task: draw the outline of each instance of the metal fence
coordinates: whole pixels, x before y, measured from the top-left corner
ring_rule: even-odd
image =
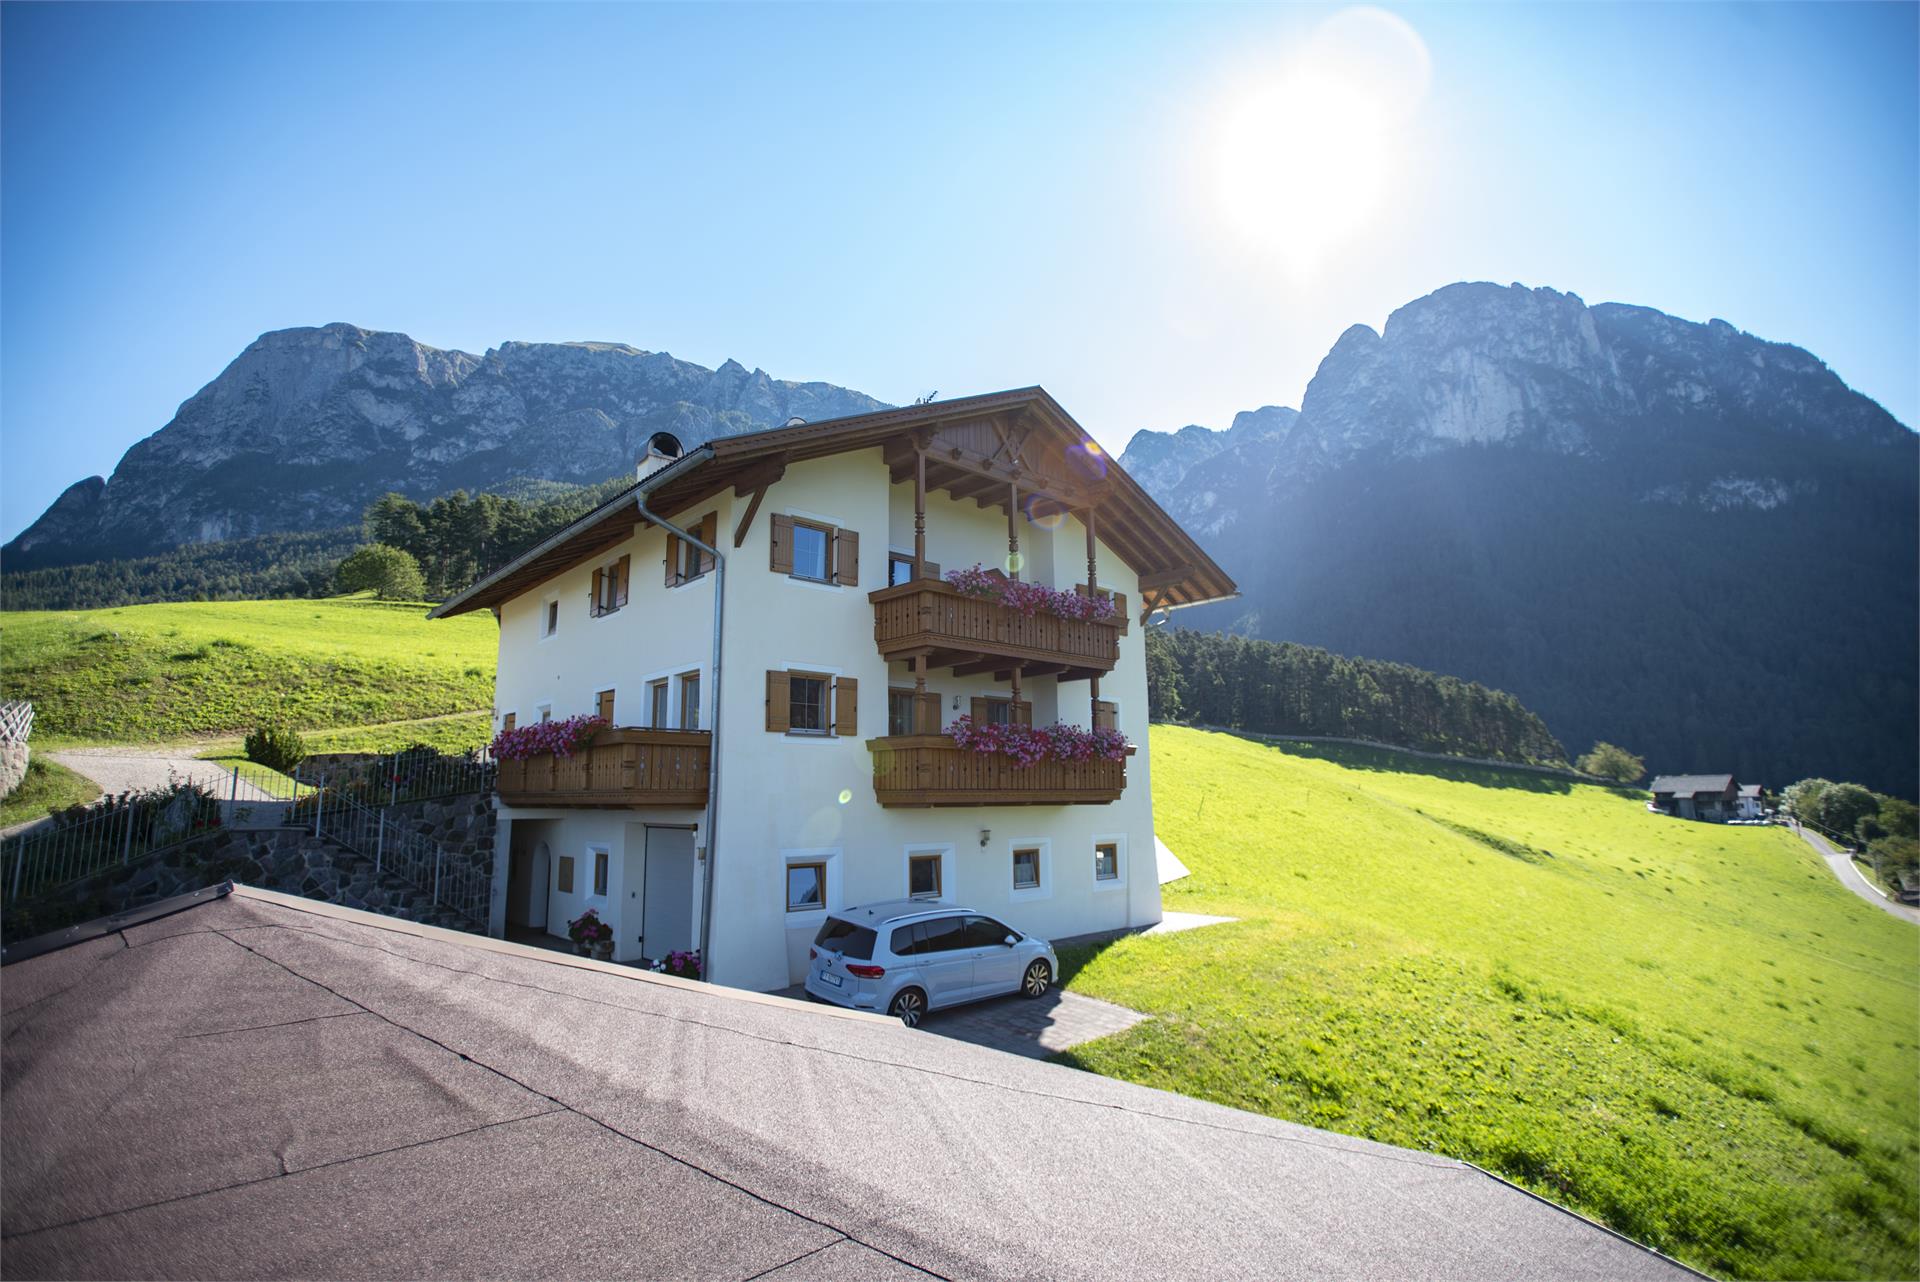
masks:
[[[444,796],[493,791],[497,765],[485,752],[454,756],[431,752],[397,753],[357,763],[330,763],[319,781],[333,793],[350,797],[364,806],[388,806]],[[295,777],[306,780],[311,776],[298,770]]]
[[[491,898],[491,874],[462,859],[448,856],[441,844],[397,823],[346,794],[325,787],[302,802],[300,809],[311,813],[315,834],[331,839],[373,859],[376,871],[396,875],[430,896],[433,904],[446,907],[476,923],[487,922]]]
[[[220,823],[218,804],[204,794],[185,793],[164,803],[137,797],[115,799],[78,817],[58,816],[7,841],[0,866],[7,903],[95,875],[115,865],[128,863],[153,851],[218,830]]]

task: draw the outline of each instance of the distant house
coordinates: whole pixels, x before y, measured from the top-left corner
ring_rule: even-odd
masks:
[[[1756,784],[1740,785],[1736,805],[1736,818],[1756,820],[1763,818],[1765,811],[1763,786]]]
[[[1733,775],[1719,775],[1658,776],[1651,784],[1654,810],[1681,818],[1723,822],[1736,816],[1741,790]]]

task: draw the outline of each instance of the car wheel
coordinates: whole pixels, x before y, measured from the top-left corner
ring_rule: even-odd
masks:
[[[1030,999],[1036,999],[1045,995],[1051,983],[1051,972],[1048,963],[1043,960],[1035,960],[1026,968],[1021,985],[1021,994]]]
[[[926,1010],[926,1000],[921,991],[915,988],[906,988],[897,993],[889,1007],[889,1014],[899,1018],[907,1028],[917,1028],[921,1022]]]

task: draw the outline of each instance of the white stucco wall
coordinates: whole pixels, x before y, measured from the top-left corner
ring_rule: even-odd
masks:
[[[1137,747],[1122,799],[1105,806],[884,809],[874,799],[867,739],[885,735],[888,687],[912,685],[904,664],[886,665],[875,648],[869,592],[886,584],[888,550],[912,551],[912,486],[892,484],[878,449],[796,464],[769,491],[741,548],[731,546],[738,505],[729,493],[676,517],[690,523],[718,509],[721,548],[728,556],[721,756],[712,974],[722,984],[775,989],[800,978],[808,944],[828,910],[906,895],[909,850],[943,850],[943,899],[998,915],[1020,930],[1053,937],[1153,923],[1161,916],[1153,846],[1143,634],[1136,624],[1120,641],[1120,663],[1102,682],[1102,697],[1118,704],[1118,725]],[[587,617],[592,562],[503,606],[497,708],[528,724],[548,702],[555,718],[590,711],[597,690],[615,688],[618,724],[644,723],[643,686],[650,677],[699,667],[709,709],[712,576],[669,591],[662,586],[663,533],[647,530],[605,556],[633,553],[631,603],[610,617]],[[792,667],[858,679],[858,734],[818,739],[765,730],[765,673]],[[554,856],[571,853],[584,880],[591,878],[590,845],[610,844],[614,881],[601,912],[613,919],[624,948],[638,928],[620,917],[631,891],[619,881],[629,822],[704,822],[700,815],[502,810],[502,820],[543,821]],[[859,585],[843,587],[803,582],[769,570],[769,531],[776,512],[804,517],[861,533]],[[935,493],[928,498],[927,555],[945,570],[1007,563],[1005,514]],[[1085,534],[1070,516],[1049,530],[1022,517],[1023,576],[1066,588],[1085,579]],[[1089,683],[1025,682],[1037,722],[1091,723]],[[784,866],[795,860],[828,864],[827,910],[788,914]],[[935,671],[928,686],[942,695],[943,725],[975,695],[1008,693],[986,677],[958,679]],[[1012,848],[1036,841],[1047,851],[1045,885],[1036,893],[1012,887]],[[1100,583],[1140,601],[1135,574],[1103,547],[1098,552]],[[1104,838],[1120,841],[1123,876],[1117,885],[1094,881],[1093,845]],[[556,933],[588,903],[577,883],[574,896],[554,896],[549,928]],[[556,592],[561,602],[560,628],[552,638],[540,637],[543,603]]]

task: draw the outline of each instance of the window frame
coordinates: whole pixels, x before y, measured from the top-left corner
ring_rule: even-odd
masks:
[[[806,928],[810,940],[814,930],[829,918],[843,902],[841,848],[791,848],[779,851],[782,902],[787,908],[782,917],[789,928]],[[788,869],[794,865],[817,864],[823,866],[820,883],[821,904],[812,907],[794,908],[786,897],[788,889]],[[881,942],[876,935],[876,945]]]
[[[561,600],[557,594],[544,596],[539,619],[539,640],[543,642],[557,637]]]
[[[823,912],[826,908],[827,884],[827,862],[823,859],[811,860],[791,860],[785,863],[785,882],[786,910],[789,914],[800,913]],[[793,898],[793,876],[796,870],[811,869],[815,873],[814,887],[818,897],[817,902],[812,903],[796,904]]]
[[[833,734],[833,716],[832,705],[834,676],[811,670],[787,669],[789,706],[787,734],[807,738],[830,738]],[[795,687],[801,681],[816,683],[820,689],[818,708],[819,725],[815,727],[802,727],[796,724],[793,716]]]
[[[1092,839],[1093,860],[1092,864],[1093,882],[1095,890],[1112,890],[1124,888],[1127,881],[1127,856],[1128,844],[1126,834],[1095,834]],[[1112,847],[1114,854],[1113,875],[1103,877],[1100,873],[1100,852],[1103,847]]]
[[[1010,901],[1019,901],[1052,898],[1055,882],[1051,860],[1052,839],[1039,837],[1015,837],[1007,842]],[[1029,850],[1037,852],[1036,864],[1038,880],[1034,885],[1022,885],[1013,880],[1015,873],[1014,855]]]
[[[588,862],[588,889],[585,893],[586,899],[606,901],[610,896],[611,859],[609,847],[590,844],[587,848]]]
[[[679,673],[675,679],[675,693],[680,703],[679,714],[677,718],[678,728],[684,731],[698,731],[700,727],[700,689],[702,682],[702,671],[697,668]],[[689,684],[692,688],[689,699]]]
[[[1015,891],[1031,891],[1038,890],[1042,887],[1041,850],[1036,846],[1016,846],[1011,853],[1011,864],[1012,886]],[[1027,862],[1031,864],[1032,878],[1030,882],[1023,882],[1021,875],[1023,866]]]
[[[906,898],[919,902],[938,903],[945,902],[945,864],[955,848],[950,845],[908,847],[904,853]],[[932,894],[918,893],[913,889],[913,876],[915,865],[930,861],[934,870],[934,888]]]
[[[804,582],[827,586],[836,586],[834,577],[835,543],[838,527],[813,518],[788,513],[792,531],[792,567],[789,571],[789,577]],[[822,574],[818,576],[802,573],[798,556],[799,540],[798,532],[802,529],[810,530],[821,535],[821,560]]]
[[[915,689],[911,687],[888,686],[887,719],[887,736],[902,736],[914,734]],[[904,728],[896,729],[895,712],[895,703],[900,700],[905,700],[906,716]]]
[[[914,559],[911,553],[889,550],[888,557],[887,587],[904,586],[913,582]],[[906,574],[896,581],[893,570],[897,566],[905,566]]]
[[[672,689],[670,679],[664,676],[647,681],[648,727],[654,729],[671,729],[671,697]]]

